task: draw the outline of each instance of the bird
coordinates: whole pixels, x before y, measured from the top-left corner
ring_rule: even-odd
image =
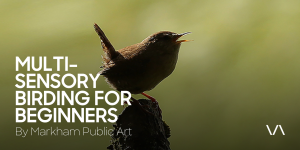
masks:
[[[102,70],[98,73],[105,77],[108,84],[114,89],[120,91],[128,91],[132,94],[141,94],[145,96],[157,104],[157,101],[151,96],[143,92],[151,90],[159,84],[163,80],[171,74],[174,70],[178,59],[178,55],[181,43],[191,41],[189,40],[179,40],[179,38],[183,36],[191,33],[192,32],[187,32],[179,34],[173,32],[167,31],[163,31],[157,32],[149,36],[139,43],[126,47],[116,51],[115,49],[99,26],[94,22],[94,27],[101,40],[101,44],[105,55],[102,55],[103,61],[103,66],[101,66]]]

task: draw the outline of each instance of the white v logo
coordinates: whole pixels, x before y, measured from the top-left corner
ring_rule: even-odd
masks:
[[[285,135],[285,134],[281,126],[282,125],[276,125],[275,129],[273,133],[273,134],[272,133],[268,125],[266,125],[268,130],[271,136],[272,135],[276,135],[275,134],[278,127],[279,126],[283,135]]]

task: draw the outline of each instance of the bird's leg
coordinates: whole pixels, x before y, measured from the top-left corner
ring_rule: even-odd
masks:
[[[157,109],[159,110],[160,116],[161,116],[162,111],[159,106],[158,101],[153,97],[143,92],[141,94],[148,98],[155,104]]]

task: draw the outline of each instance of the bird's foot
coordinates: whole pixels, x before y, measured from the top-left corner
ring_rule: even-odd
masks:
[[[131,96],[132,104],[133,105],[139,106],[137,107],[139,108],[143,111],[148,114],[153,115],[153,113],[152,113],[147,110],[145,110],[147,109],[143,107],[146,107],[142,105],[138,102],[139,101],[134,98],[132,97]]]
[[[155,115],[147,110],[145,109],[148,109],[144,107],[149,107],[145,105],[141,105],[138,100],[134,99],[136,98],[131,97],[131,104],[134,105],[138,106],[138,108],[139,108],[146,113],[150,114],[151,115]],[[162,113],[161,109],[159,107],[158,102],[155,100],[156,99],[144,93],[141,93],[152,101],[153,104],[154,102],[155,108],[156,109],[158,109],[159,115],[162,119],[162,117],[161,113]],[[127,104],[127,102],[123,102],[126,104]],[[127,93],[126,96],[128,97]],[[124,105],[123,106],[124,108]]]
[[[160,117],[162,117],[161,112],[162,114],[162,111],[159,106],[158,101],[153,97],[143,92],[142,94],[141,92],[141,94],[150,99],[155,106],[156,109],[158,109]]]

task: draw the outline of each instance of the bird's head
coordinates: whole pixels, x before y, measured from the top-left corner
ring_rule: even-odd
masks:
[[[179,38],[183,36],[191,33],[192,32],[187,32],[179,34],[173,32],[167,31],[162,31],[155,33],[149,36],[141,42],[149,46],[154,46],[160,49],[161,48],[167,50],[171,50],[178,47],[179,48],[181,43],[191,41],[189,40],[179,40]]]

